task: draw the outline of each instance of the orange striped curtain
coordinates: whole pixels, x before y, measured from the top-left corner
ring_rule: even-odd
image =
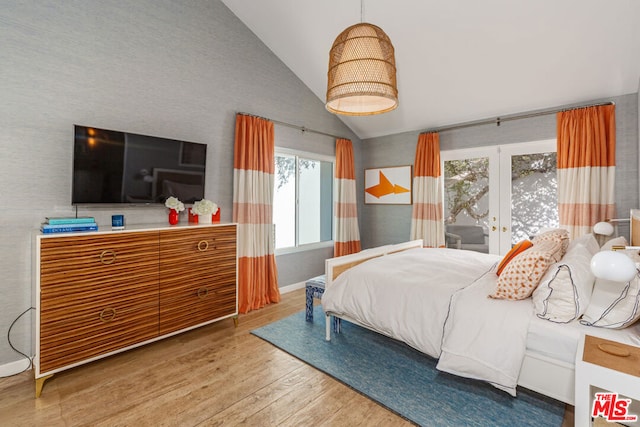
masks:
[[[335,173],[336,187],[336,200],[335,204],[336,228],[334,248],[334,257],[355,253],[360,251],[361,247],[357,216],[356,188],[353,147],[351,141],[347,139],[338,139],[336,142],[336,169]]]
[[[413,209],[411,227],[411,239],[422,239],[425,247],[445,247],[443,212],[442,179],[441,172],[439,138],[439,133],[428,133],[419,135],[415,158],[413,185]]]
[[[615,218],[615,151],[616,141],[615,118],[615,105],[610,105],[577,109],[557,113],[558,206],[560,225],[568,229],[572,238],[590,233],[594,224],[607,218]]]
[[[272,214],[273,209],[274,173],[274,127],[272,122],[261,118],[237,114],[236,119],[235,146],[234,151],[234,188],[233,221],[238,224],[238,296],[239,312],[243,313],[263,307],[267,304],[280,301],[280,296],[274,252],[274,242]]]

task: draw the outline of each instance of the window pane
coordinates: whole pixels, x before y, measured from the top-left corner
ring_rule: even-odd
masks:
[[[557,169],[556,152],[535,154],[517,155],[511,157],[512,168],[511,173],[512,178],[511,187],[511,219],[512,245],[524,239],[528,239],[537,234],[542,228],[551,227],[557,227],[559,223],[557,204],[557,184],[556,173]]]
[[[273,218],[275,226],[276,249],[295,246],[295,207],[296,193],[295,189],[296,163],[295,157],[277,154],[275,158],[276,165]]]
[[[489,158],[484,157],[459,160],[444,161],[444,191],[445,205],[444,210],[445,224],[472,225],[480,225],[488,230],[489,196]]]
[[[298,229],[299,237],[298,241],[299,245],[332,240],[332,208],[333,198],[332,191],[333,171],[332,162],[321,161],[299,158],[299,182]]]

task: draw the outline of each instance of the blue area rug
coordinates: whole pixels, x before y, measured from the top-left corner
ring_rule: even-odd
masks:
[[[324,315],[319,305],[314,312],[314,323],[306,322],[304,311],[258,329],[252,333],[312,366],[326,373],[412,422],[425,426],[526,426],[547,427],[562,426],[565,404],[519,387],[517,399],[483,382],[465,379],[435,370],[435,360],[399,342],[344,321],[341,334],[333,334],[330,343],[324,340]]]

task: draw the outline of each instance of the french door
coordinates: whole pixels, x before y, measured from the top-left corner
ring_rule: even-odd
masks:
[[[556,139],[467,149],[445,151],[441,153],[444,175],[444,204],[445,226],[463,225],[481,227],[484,234],[488,252],[495,254],[504,254],[517,242],[535,235],[541,228],[558,227],[556,163]],[[470,249],[481,250],[475,241],[476,245],[468,245]],[[462,248],[466,247],[463,235]]]

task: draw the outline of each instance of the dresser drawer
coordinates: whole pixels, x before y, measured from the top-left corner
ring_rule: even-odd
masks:
[[[125,293],[99,300],[87,299],[64,304],[64,299],[54,298],[41,302],[40,334],[39,350],[40,370],[46,372],[132,345],[158,336],[158,305],[157,286],[148,286],[131,294]]]
[[[41,240],[40,280],[40,293],[74,294],[87,288],[102,287],[109,287],[117,292],[122,286],[126,287],[132,284],[146,283],[157,281],[158,269],[158,232],[146,232],[111,235],[81,236],[48,238]]]
[[[160,232],[160,262],[162,266],[180,266],[186,263],[195,264],[200,262],[213,263],[235,263],[236,253],[236,229],[235,225],[215,227],[206,227],[188,230],[180,229],[164,231]]]
[[[160,303],[160,334],[165,334],[193,326],[222,317],[236,314],[236,286],[235,276],[226,283],[220,283],[174,289],[171,294],[161,294]]]

